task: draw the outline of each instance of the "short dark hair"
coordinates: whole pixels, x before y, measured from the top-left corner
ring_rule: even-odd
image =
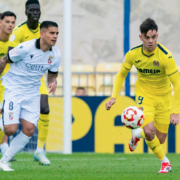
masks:
[[[26,9],[28,5],[32,4],[36,4],[40,5],[39,1],[37,0],[27,0],[26,4],[25,5]]]
[[[48,29],[50,27],[58,27],[58,24],[52,21],[43,21],[40,26],[40,29],[44,28]]]
[[[80,89],[80,90],[84,90],[85,92],[85,88],[83,87],[77,87],[76,91]]]
[[[147,20],[146,18],[140,26],[140,29],[141,35],[142,33],[147,34],[148,31],[150,30],[154,30],[158,31],[158,27],[154,20],[150,18],[147,18]]]
[[[14,16],[16,20],[16,16],[13,12],[9,11],[6,11],[2,13],[1,16],[1,20],[3,20],[5,16]]]

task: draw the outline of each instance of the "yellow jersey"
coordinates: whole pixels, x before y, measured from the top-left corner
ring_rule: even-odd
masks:
[[[167,94],[171,92],[172,88],[170,87],[172,82],[174,89],[174,108],[173,113],[180,114],[180,79],[178,69],[174,59],[170,51],[158,42],[156,48],[153,52],[146,52],[143,47],[143,45],[139,45],[131,49],[126,55],[120,70],[117,74],[114,82],[113,89],[112,98],[116,98],[128,73],[134,64],[137,70],[137,79],[135,89],[135,94],[139,92],[139,91],[145,93],[146,95],[151,97],[155,95],[158,96],[162,96]]]
[[[31,40],[36,38],[37,39],[41,38],[40,37],[40,22],[38,25],[37,29],[33,30],[28,28],[27,21],[25,21],[23,22],[14,28],[12,34],[10,38],[9,47],[15,47],[19,44],[23,42]]]
[[[4,41],[0,41],[0,58],[1,58],[5,55],[6,55],[8,51],[9,41],[9,40],[5,42]],[[0,76],[1,78],[8,70],[9,72],[10,66],[10,64],[8,63],[5,68],[3,72]],[[0,83],[1,85],[1,81],[0,79]]]
[[[169,76],[179,71],[178,70],[175,61],[170,51],[158,42],[156,49],[153,52],[149,53],[144,50],[142,45],[137,46],[133,48],[125,55],[125,59],[123,64],[122,64],[126,69],[130,70],[133,64],[136,67],[137,71],[137,78],[135,91],[139,90],[149,94],[164,95],[172,91],[171,85],[171,81],[170,83]]]

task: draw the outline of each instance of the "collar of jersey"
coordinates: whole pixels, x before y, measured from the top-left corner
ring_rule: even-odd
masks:
[[[37,29],[33,30],[28,27],[27,21],[26,20],[26,24],[29,30],[33,33],[37,33],[39,30],[39,23]]]
[[[39,49],[40,49],[40,38],[36,40],[36,48]],[[51,51],[52,51],[52,47],[48,50]]]
[[[156,51],[157,47],[156,48],[153,52],[154,53],[149,53],[143,49],[143,45],[141,50],[143,55],[149,58],[149,57],[153,56],[155,51]]]

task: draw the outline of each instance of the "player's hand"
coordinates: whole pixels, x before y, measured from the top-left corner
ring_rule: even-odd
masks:
[[[51,94],[53,95],[55,93],[57,85],[57,82],[53,82],[48,85],[49,89],[50,87],[49,94],[53,93]]]
[[[174,113],[170,116],[170,120],[171,124],[175,125],[179,125],[179,114],[174,114]]]
[[[111,98],[111,100],[106,103],[106,110],[110,110],[111,106],[115,103],[116,99],[115,98]]]

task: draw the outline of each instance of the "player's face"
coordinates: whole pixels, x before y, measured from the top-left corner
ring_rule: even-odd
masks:
[[[57,27],[48,27],[50,28],[46,29],[45,30],[40,32],[41,36],[46,43],[51,46],[54,46],[56,44],[59,32]]]
[[[28,18],[28,21],[32,22],[30,23],[35,23],[39,22],[40,16],[41,14],[40,5],[36,4],[31,4],[27,6],[26,10],[26,14]]]
[[[85,90],[83,89],[77,89],[76,94],[76,96],[85,96]]]
[[[7,34],[11,34],[15,26],[15,20],[16,20],[14,16],[5,16],[3,20],[1,20],[1,27],[2,31],[3,31]]]
[[[144,33],[138,36],[140,37],[140,38],[143,42],[143,48],[147,51],[149,52],[154,51],[157,45],[157,42],[158,34],[156,30],[150,30],[146,33],[148,34],[144,34]]]

